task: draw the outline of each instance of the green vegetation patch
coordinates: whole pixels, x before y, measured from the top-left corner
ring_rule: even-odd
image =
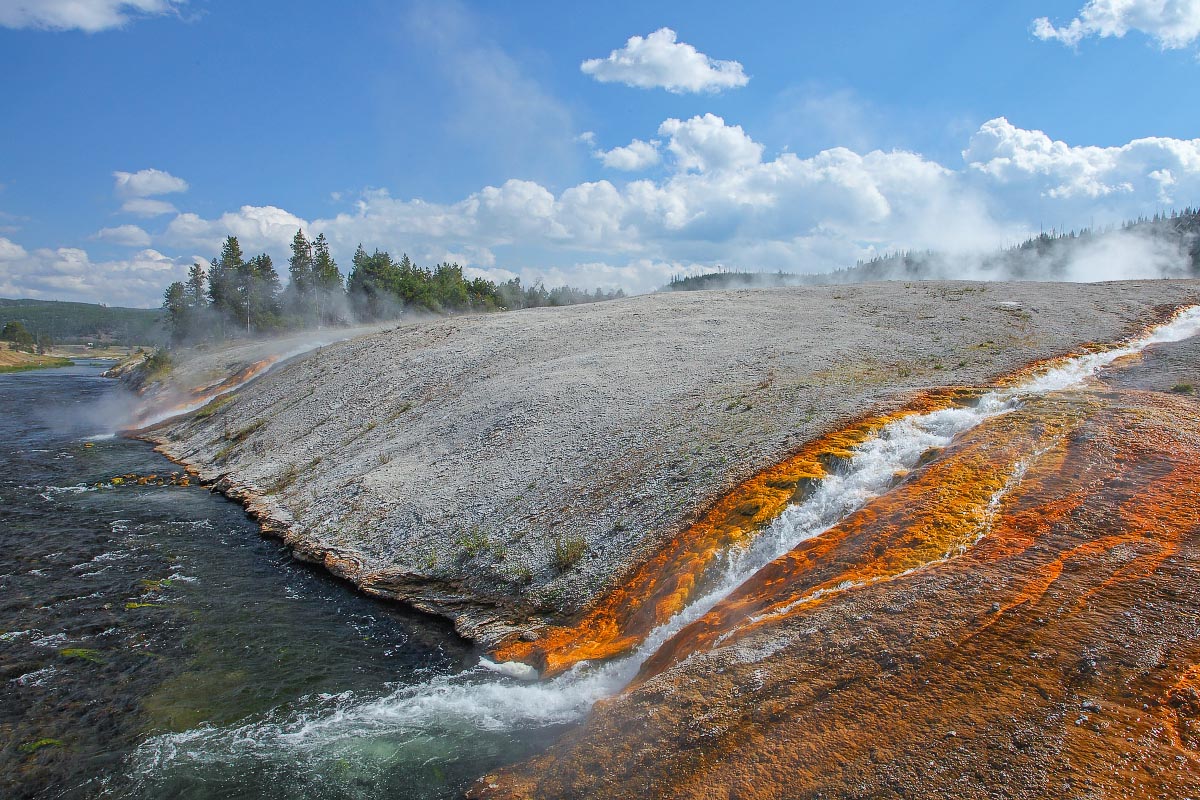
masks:
[[[45,737],[21,744],[19,748],[22,752],[31,754],[48,747],[66,747],[63,741],[56,738]]]
[[[162,377],[170,373],[174,366],[174,363],[170,352],[164,348],[159,348],[144,361],[141,367],[147,381],[151,381]]]
[[[559,537],[555,540],[553,546],[552,560],[555,566],[561,573],[570,569],[580,562],[587,551],[586,541],[580,536]]]
[[[98,651],[94,649],[82,648],[63,648],[58,651],[60,656],[68,659],[85,661],[90,663],[99,664],[104,664],[103,659]]]
[[[196,419],[205,419],[212,416],[223,407],[229,404],[234,399],[232,395],[226,394],[214,399],[197,411],[194,415]]]
[[[70,359],[57,357],[47,357],[42,360],[23,364],[4,366],[0,366],[0,373],[7,373],[28,371],[49,368],[54,368],[72,366],[74,362]]]
[[[473,526],[468,532],[460,536],[458,540],[458,544],[463,554],[466,558],[474,558],[486,552],[490,547],[489,539],[486,533],[481,530],[478,526]]]

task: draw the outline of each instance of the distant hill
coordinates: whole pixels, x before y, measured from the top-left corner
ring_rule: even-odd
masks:
[[[10,321],[20,321],[36,337],[49,339],[58,344],[94,342],[124,346],[154,344],[162,341],[165,337],[161,322],[162,311],[155,309],[138,309],[72,302],[0,298],[0,327]]]
[[[964,256],[932,251],[912,251],[889,254],[827,273],[808,274],[725,270],[694,276],[672,278],[665,291],[841,284],[894,280],[944,280],[948,279],[1088,281],[1140,277],[1200,277],[1200,209],[1188,208],[1183,211],[1137,219],[1102,231],[1091,230],[1045,233],[1014,246],[979,256]]]

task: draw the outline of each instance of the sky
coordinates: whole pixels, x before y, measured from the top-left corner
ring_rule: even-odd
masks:
[[[429,265],[454,260],[472,276],[649,292],[676,275],[726,269],[823,272],[897,249],[988,251],[1044,230],[1102,225],[1200,201],[1200,0],[1047,0],[802,3],[458,1],[0,0],[0,71],[5,83],[0,120],[0,295],[157,307],[165,286],[216,255],[225,236],[237,235],[245,252],[269,252],[282,273],[295,230],[326,235],[344,272],[358,243]]]

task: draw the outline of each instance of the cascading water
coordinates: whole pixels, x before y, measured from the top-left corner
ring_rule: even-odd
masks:
[[[803,502],[790,506],[776,521],[745,546],[734,547],[723,553],[702,581],[707,588],[675,616],[652,631],[629,655],[598,664],[580,663],[552,679],[532,683],[494,674],[521,675],[528,667],[484,661],[476,669],[416,685],[407,685],[383,697],[362,698],[349,694],[316,698],[306,708],[274,713],[231,727],[201,727],[187,732],[157,736],[143,743],[134,765],[140,775],[154,775],[183,765],[207,762],[277,764],[285,774],[287,765],[312,761],[359,763],[350,755],[367,753],[369,758],[399,758],[401,749],[411,758],[444,758],[450,750],[464,758],[498,732],[553,726],[580,719],[595,702],[626,687],[647,660],[682,629],[699,619],[758,571],[805,540],[818,536],[894,486],[896,476],[914,467],[928,450],[945,447],[959,434],[1019,406],[1025,399],[1078,386],[1106,366],[1155,344],[1179,341],[1200,333],[1200,307],[1190,307],[1138,339],[1116,348],[1067,359],[1015,386],[992,390],[973,405],[906,416],[889,423],[856,448],[841,469],[821,480]]]

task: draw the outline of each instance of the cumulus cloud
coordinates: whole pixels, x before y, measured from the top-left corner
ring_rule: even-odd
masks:
[[[1035,19],[1032,26],[1033,34],[1043,40],[1057,40],[1068,46],[1074,46],[1084,39],[1092,36],[1122,38],[1131,30],[1139,31],[1153,38],[1164,50],[1185,48],[1200,38],[1200,0],[1089,0],[1074,19],[1062,26],[1056,26],[1046,17]]]
[[[1138,202],[1165,205],[1188,201],[1200,193],[1200,139],[1183,140],[1159,137],[1142,138],[1114,147],[1074,146],[1052,139],[1042,131],[1019,129],[1003,117],[986,122],[973,136],[963,156],[969,170],[988,176],[1001,186],[1014,186],[1027,196],[1063,201],[1060,207],[1082,211],[1089,205],[1134,211]]]
[[[227,235],[237,236],[244,252],[264,251],[277,254],[285,252],[298,228],[308,230],[308,225],[303,219],[275,206],[255,206],[245,205],[235,212],[227,212],[217,219],[207,220],[194,213],[179,214],[168,225],[162,237],[163,241],[174,246],[184,246],[215,253]]]
[[[707,113],[684,121],[672,118],[663,122],[659,129],[659,134],[670,137],[668,148],[675,156],[682,169],[703,171],[744,168],[760,163],[763,147],[751,139],[739,125],[728,126],[721,117]]]
[[[169,283],[185,278],[191,259],[173,259],[153,249],[144,249],[128,259],[97,262],[91,260],[85,250],[77,248],[37,249],[29,253],[21,246],[0,237],[0,296],[102,302],[140,307],[153,307],[161,303],[163,290]]]
[[[607,168],[625,171],[641,171],[660,162],[659,146],[660,142],[656,140],[645,141],[635,138],[630,144],[613,148],[609,150],[595,150],[593,156],[601,160]]]
[[[151,243],[151,238],[145,230],[136,225],[127,224],[114,227],[103,228],[94,235],[95,239],[121,245],[137,247],[148,247]]]
[[[0,26],[11,28],[32,28],[57,31],[76,30],[92,33],[124,26],[132,20],[141,17],[176,13],[187,0],[0,0]]]
[[[583,72],[602,82],[615,82],[638,88],[663,88],[674,93],[717,92],[746,85],[749,79],[740,63],[732,60],[715,60],[700,52],[692,45],[678,41],[675,30],[664,27],[644,37],[634,35],[629,38],[623,48],[612,51],[608,57],[585,60],[580,67]]]
[[[186,191],[189,187],[186,181],[167,172],[150,168],[133,173],[120,171],[112,173],[115,180],[114,191],[118,196],[129,198],[142,198]]]

